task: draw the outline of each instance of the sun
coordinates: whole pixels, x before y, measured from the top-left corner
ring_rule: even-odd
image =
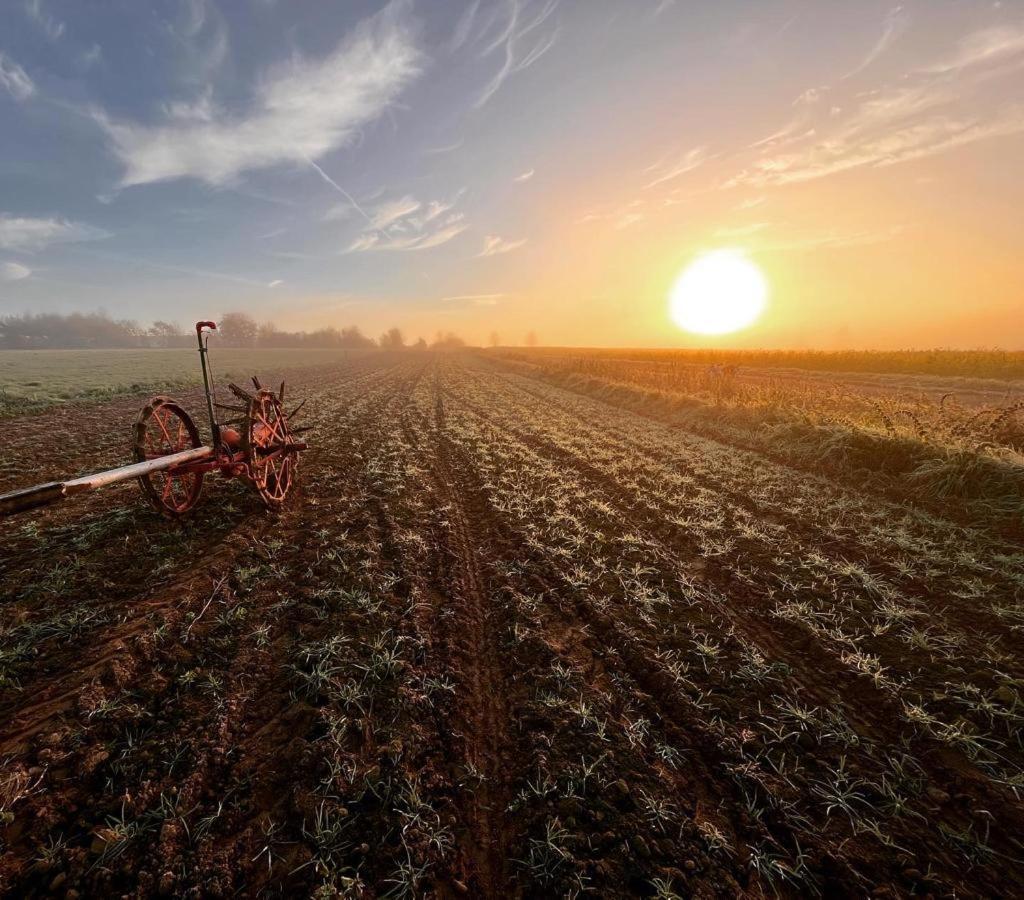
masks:
[[[730,333],[751,325],[763,312],[768,298],[768,284],[760,268],[740,250],[722,249],[701,254],[684,270],[675,283],[670,294],[670,314],[675,323],[684,330],[697,334],[718,335]]]

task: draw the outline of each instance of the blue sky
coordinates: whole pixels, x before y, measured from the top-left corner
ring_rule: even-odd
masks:
[[[372,333],[396,322],[413,335],[453,327],[480,341],[494,327],[513,339],[532,326],[553,342],[668,344],[663,297],[677,269],[702,248],[740,243],[760,260],[774,280],[778,316],[750,340],[786,344],[807,342],[807,317],[827,320],[828,339],[886,343],[893,301],[865,307],[871,328],[835,310],[865,294],[864,266],[885,272],[878,296],[906,298],[895,319],[908,327],[921,317],[921,284],[951,309],[948,329],[925,333],[931,343],[953,343],[962,334],[949,274],[919,257],[922,239],[970,247],[970,265],[1000,277],[976,320],[988,323],[971,341],[991,344],[1021,287],[1020,240],[1009,206],[1022,197],[1018,161],[1024,154],[1024,8],[1021,4],[940,0],[919,3],[653,0],[457,0],[378,3],[251,0],[81,3],[63,0],[1,0],[0,16],[0,311],[105,309],[117,316],[187,322],[239,308],[288,328],[357,323]],[[829,277],[845,286],[826,299]]]

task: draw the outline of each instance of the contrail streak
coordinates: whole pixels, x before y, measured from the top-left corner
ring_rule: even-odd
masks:
[[[367,214],[353,197],[327,174],[321,167],[308,157],[306,157],[307,161],[318,174],[330,185],[334,188],[349,201],[354,208],[372,225],[374,220]]]

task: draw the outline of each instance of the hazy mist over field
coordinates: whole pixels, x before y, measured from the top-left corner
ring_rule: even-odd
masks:
[[[1018,221],[1024,201],[1024,11],[1018,2],[696,2],[692,0],[466,0],[462,2],[182,2],[83,4],[63,0],[2,0],[0,20],[0,313],[107,310],[114,316],[185,323],[237,308],[288,329],[356,324],[372,335],[397,324],[411,337],[452,329],[481,344],[495,331],[508,344],[535,330],[543,343],[568,345],[845,347],[1024,346],[1024,265]],[[740,254],[764,275],[767,302],[746,327],[695,335],[676,326],[667,300],[678,274],[700,254],[724,249]]]

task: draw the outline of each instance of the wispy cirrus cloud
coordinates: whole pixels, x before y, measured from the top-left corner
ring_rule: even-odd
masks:
[[[9,282],[13,282],[23,280],[31,276],[33,270],[17,262],[5,262],[0,265],[0,281]]]
[[[4,53],[0,51],[0,86],[15,100],[21,102],[26,100],[36,92],[35,84],[22,67]]]
[[[62,218],[43,218],[21,217],[0,213],[0,249],[11,250],[36,251],[54,244],[98,240],[110,237],[110,232],[90,225],[75,222]]]
[[[421,202],[413,197],[408,195],[397,200],[386,202],[377,207],[371,219],[370,225],[373,229],[382,230],[404,218],[410,217],[421,209]]]
[[[205,86],[215,79],[220,69],[229,58],[230,52],[227,23],[222,13],[211,0],[179,0],[177,12],[167,29],[168,53],[175,61],[175,79],[184,86]]]
[[[634,199],[615,208],[602,211],[593,211],[585,214],[575,221],[579,224],[586,224],[598,222],[610,223],[616,230],[624,230],[644,220],[646,215],[641,211],[645,205],[644,201],[640,199]]]
[[[309,163],[353,138],[359,128],[381,115],[420,73],[423,59],[415,44],[405,2],[397,1],[363,22],[329,55],[317,61],[298,57],[270,71],[261,82],[250,109],[241,115],[219,108],[209,95],[201,95],[195,104],[168,106],[166,122],[156,125],[116,121],[101,112],[94,113],[125,169],[120,185],[127,186],[190,177],[218,186],[229,183],[242,173],[285,163]]]
[[[887,51],[906,29],[909,23],[909,18],[903,6],[896,6],[888,12],[883,21],[883,31],[879,38],[866,55],[856,67],[843,76],[844,80],[856,76],[868,68]]]
[[[744,200],[737,204],[735,208],[738,211],[743,211],[755,208],[764,204],[767,198],[761,194]]]
[[[824,91],[809,100],[797,118],[768,139],[751,146],[765,154],[724,183],[727,188],[739,185],[767,186],[803,182],[859,168],[880,168],[935,155],[977,142],[1024,132],[1024,103],[993,104],[980,87],[989,81],[1006,78],[1024,68],[1024,27],[981,30],[965,37],[944,60],[911,70],[899,83],[857,95],[848,110],[824,101]]]
[[[706,147],[698,146],[687,151],[680,155],[675,154],[661,159],[644,170],[649,179],[643,187],[646,191],[697,169],[710,159]]]
[[[469,38],[475,23],[481,0],[472,0],[465,8],[457,20],[450,40],[447,47],[449,53],[453,53],[464,45]]]
[[[435,200],[425,203],[410,195],[382,202],[370,210],[366,227],[349,245],[348,252],[376,251],[421,250],[436,247],[448,242],[467,229],[464,214],[453,209],[454,204]]]
[[[30,19],[40,27],[48,39],[55,41],[62,37],[66,29],[65,23],[57,19],[45,10],[41,0],[29,0],[25,5],[26,12]]]
[[[977,31],[963,38],[959,43],[951,56],[945,59],[924,67],[918,71],[927,74],[948,74],[974,68],[980,66],[990,66],[1014,60],[1019,60],[1024,54],[1024,27],[1001,26]]]
[[[513,251],[521,247],[527,243],[527,239],[509,240],[496,235],[486,235],[484,239],[484,246],[478,256],[483,257],[495,256]]]
[[[516,183],[523,183],[531,179],[535,173],[535,169],[532,168],[525,171],[514,177],[513,180]]]
[[[480,109],[494,96],[509,77],[528,68],[552,48],[557,40],[560,29],[557,24],[552,27],[548,24],[558,5],[558,0],[549,0],[541,6],[530,0],[509,0],[505,6],[506,14],[505,21],[498,34],[480,53],[482,59],[499,52],[502,59],[500,67],[477,98],[473,107]]]

